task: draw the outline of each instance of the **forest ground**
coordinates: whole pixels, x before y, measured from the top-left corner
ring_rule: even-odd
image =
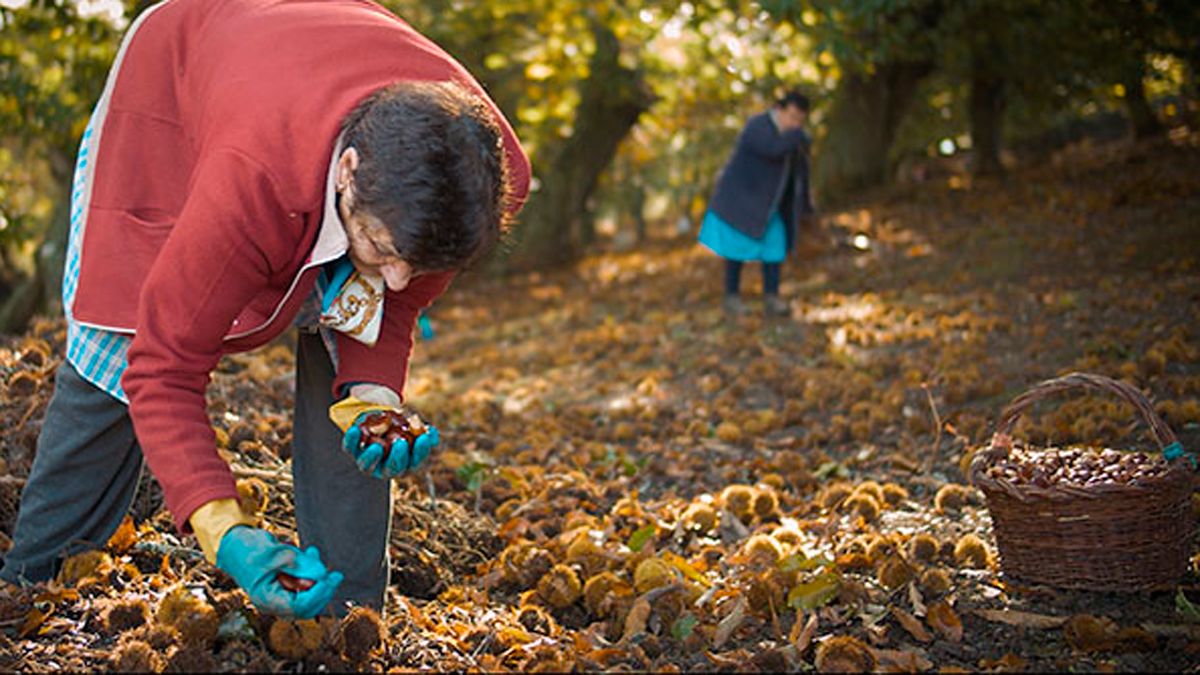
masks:
[[[1077,370],[1125,380],[1139,387],[1188,448],[1200,447],[1200,135],[1179,131],[1167,142],[1074,147],[1043,166],[984,181],[951,174],[873,196],[857,207],[826,214],[784,268],[791,318],[725,317],[720,308],[721,263],[687,237],[591,256],[572,270],[503,279],[466,276],[430,310],[435,336],[417,343],[406,396],[444,436],[427,469],[396,482],[391,589],[385,618],[360,612],[343,621],[287,622],[256,614],[225,577],[203,563],[172,532],[155,485],[146,478],[130,525],[112,539],[105,554],[75,558],[55,584],[0,590],[0,668],[36,672],[67,668],[260,670],[379,669],[986,670],[1194,671],[1200,659],[1200,558],[1197,547],[1177,588],[1160,592],[1064,590],[1004,575],[984,498],[967,484],[964,461],[988,440],[1004,404],[1039,381]],[[288,471],[292,351],[285,339],[265,350],[224,359],[210,389],[210,411],[220,444],[265,525],[287,537],[293,529]],[[8,536],[64,340],[61,322],[47,320],[1,343],[0,531]],[[1119,402],[1102,395],[1066,396],[1023,417],[1016,435],[1036,445],[1074,443],[1153,448],[1144,423]],[[758,269],[750,264],[742,282],[757,310]]]

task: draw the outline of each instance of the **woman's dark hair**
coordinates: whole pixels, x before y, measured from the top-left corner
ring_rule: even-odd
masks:
[[[794,105],[806,112],[810,111],[810,102],[809,98],[796,89],[788,91],[776,101],[776,106],[782,108],[790,105]]]
[[[403,82],[377,90],[355,107],[342,124],[344,148],[355,147],[361,159],[354,175],[354,210],[361,209],[386,225],[402,258],[419,271],[445,271],[465,268],[489,250],[507,230],[510,188],[500,130],[486,103],[461,85],[450,82]]]

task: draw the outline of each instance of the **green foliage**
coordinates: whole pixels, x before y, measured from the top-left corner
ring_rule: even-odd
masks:
[[[91,108],[104,86],[106,72],[114,56],[119,38],[118,27],[103,17],[81,17],[75,4],[39,0],[20,10],[0,9],[0,136],[61,146],[72,146],[81,135]]]
[[[686,612],[673,622],[671,628],[671,636],[678,640],[683,640],[691,635],[695,627],[699,622],[698,618],[690,612]]]
[[[0,171],[7,179],[0,181],[0,245],[8,256],[25,251],[24,243],[40,238],[55,210],[53,202],[67,199],[75,150],[91,109],[104,86],[106,72],[114,56],[125,19],[102,15],[82,16],[77,3],[34,0],[18,8],[0,7]]]
[[[563,202],[588,213],[557,213],[564,223],[584,221],[602,234],[673,224],[682,216],[699,219],[715,179],[746,117],[765,108],[782,89],[798,86],[812,94],[816,168],[836,163],[873,181],[890,173],[862,162],[893,163],[903,156],[932,154],[939,138],[969,139],[971,128],[967,105],[973,83],[983,76],[999,83],[1005,138],[1010,142],[1041,132],[1070,118],[1115,107],[1144,73],[1149,94],[1194,93],[1200,50],[1194,38],[1200,30],[1200,4],[1189,0],[1085,0],[1068,4],[1029,0],[633,0],[621,3],[593,3],[580,0],[381,0],[384,4],[444,47],[482,81],[515,125],[533,161],[535,179],[531,205],[565,181],[589,181],[565,192],[585,198]],[[147,2],[112,0],[117,16],[81,15],[105,4],[56,0],[29,0],[0,6],[0,202],[0,285],[13,260],[27,259],[67,192],[75,147],[127,23]],[[583,171],[564,176],[553,163],[575,139],[586,86],[644,86],[652,101],[598,177]],[[622,71],[592,73],[598,39],[616,39]],[[891,107],[865,121],[857,111],[881,101]]]
[[[491,465],[481,462],[472,461],[460,466],[455,472],[457,478],[465,485],[467,490],[474,492],[479,491],[492,470]]]
[[[629,538],[628,546],[632,552],[639,552],[648,543],[653,540],[657,533],[657,529],[654,524],[650,524],[635,531]]]

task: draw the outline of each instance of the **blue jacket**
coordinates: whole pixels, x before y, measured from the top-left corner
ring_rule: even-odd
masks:
[[[787,226],[788,249],[793,247],[796,226],[801,216],[812,212],[808,178],[809,170],[807,154],[810,140],[803,130],[795,129],[781,134],[767,112],[752,116],[739,135],[732,155],[720,174],[709,206],[717,215],[744,234],[756,238],[763,237],[773,207],[778,208]]]

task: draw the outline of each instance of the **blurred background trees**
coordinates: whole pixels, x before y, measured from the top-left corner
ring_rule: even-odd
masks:
[[[1154,137],[1196,121],[1200,59],[1200,5],[1193,0],[767,0],[625,0],[619,3],[576,0],[382,0],[384,4],[445,47],[478,76],[514,122],[534,162],[534,190],[509,247],[494,259],[498,269],[527,270],[571,262],[600,242],[634,245],[650,236],[685,232],[697,222],[711,187],[746,117],[765,108],[785,87],[799,87],[813,98],[814,178],[818,207],[833,208],[894,182],[934,179],[941,164],[960,163],[977,175],[999,175],[1019,161],[1033,161],[1084,135]],[[124,28],[149,3],[117,0],[0,0],[0,331],[19,330],[34,312],[55,311],[75,148]]]

